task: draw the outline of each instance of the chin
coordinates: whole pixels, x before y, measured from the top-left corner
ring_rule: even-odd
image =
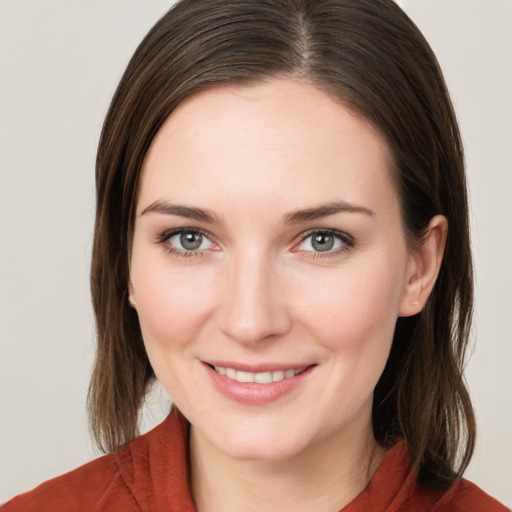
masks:
[[[254,440],[236,443],[231,442],[223,448],[223,452],[230,457],[241,461],[252,462],[279,462],[289,460],[301,452],[303,447],[299,444],[290,443],[290,440],[276,439],[272,440],[262,440],[258,442]]]
[[[279,422],[262,424],[262,421],[257,421],[252,425],[247,425],[247,422],[242,422],[235,427],[220,428],[215,432],[211,430],[202,433],[215,447],[229,457],[242,461],[261,462],[276,462],[291,459],[307,449],[311,441],[307,437],[307,433],[302,429],[297,431],[288,425],[284,426]],[[224,432],[222,436],[217,435],[216,432]]]

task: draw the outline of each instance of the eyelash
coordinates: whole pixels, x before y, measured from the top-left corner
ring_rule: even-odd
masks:
[[[186,250],[177,248],[168,243],[171,238],[177,235],[190,234],[195,234],[200,236],[214,244],[211,240],[212,237],[206,232],[198,228],[178,228],[163,233],[157,238],[156,243],[165,247],[168,253],[174,257],[178,258],[203,257],[205,254],[204,250]]]
[[[317,251],[304,251],[305,253],[309,253],[307,257],[314,259],[338,256],[350,250],[356,244],[354,239],[350,234],[333,229],[315,229],[304,233],[301,237],[300,245],[309,238],[320,235],[326,235],[335,239],[341,243],[340,247],[336,249],[323,252]]]
[[[309,258],[314,259],[337,256],[350,250],[355,244],[354,238],[349,234],[333,229],[314,229],[303,234],[300,238],[300,242],[294,246],[293,252],[301,252],[306,253]],[[200,235],[211,243],[215,245],[210,234],[198,228],[178,228],[163,233],[157,238],[156,243],[165,247],[168,253],[174,257],[178,258],[203,257],[207,249],[199,250],[187,250],[176,248],[169,243],[169,240],[176,235],[191,234]],[[324,252],[295,249],[307,240],[316,235],[324,235],[332,237],[342,244],[334,250],[329,250]]]

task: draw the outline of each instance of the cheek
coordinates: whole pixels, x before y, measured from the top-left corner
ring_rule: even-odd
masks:
[[[391,346],[396,322],[403,275],[383,266],[377,272],[376,267],[366,266],[345,268],[320,286],[322,281],[318,279],[310,283],[303,282],[304,289],[295,294],[303,299],[301,320],[303,328],[307,329],[307,338],[315,340],[324,350],[324,362],[329,370],[329,383],[322,392],[327,403],[338,403],[340,414],[332,416],[332,422],[336,425],[350,417],[365,403],[369,400],[386,364]],[[307,295],[306,289],[316,291]]]
[[[195,337],[210,314],[214,292],[211,276],[197,267],[189,269],[185,267],[168,269],[156,267],[152,269],[145,268],[138,274],[134,268],[133,276],[139,319],[144,339],[146,344],[162,344],[185,345]]]
[[[335,273],[329,273],[324,280],[317,275],[315,280],[302,281],[300,288],[294,291],[294,295],[300,298],[302,305],[298,306],[298,311],[311,332],[320,340],[334,350],[352,350],[357,353],[372,345],[372,349],[382,347],[386,352],[389,348],[398,314],[398,306],[402,288],[403,276],[400,272],[394,272],[389,268],[372,266],[369,264],[356,267],[346,267]]]

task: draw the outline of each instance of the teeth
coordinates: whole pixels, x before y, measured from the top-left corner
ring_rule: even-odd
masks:
[[[279,381],[284,379],[285,377],[285,371],[281,370],[277,370],[279,371],[273,371],[272,374],[272,378],[273,382]],[[295,371],[293,370],[291,370],[292,374],[291,377],[295,376]]]
[[[258,373],[254,373],[254,382],[263,384],[270,383],[273,381],[273,372],[262,372]]]
[[[230,368],[215,366],[214,368],[220,375],[224,375],[229,378],[237,381],[241,383],[258,383],[265,384],[280,381],[284,379],[291,378],[303,372],[306,368],[297,369],[281,370],[262,372],[254,373],[252,372],[240,371]]]
[[[238,371],[237,370],[235,379],[239,382],[243,383],[247,383],[254,382],[255,376],[256,374],[250,372]]]

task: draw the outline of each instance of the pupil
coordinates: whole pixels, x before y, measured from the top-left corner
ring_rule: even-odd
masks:
[[[315,250],[320,251],[327,251],[333,248],[334,240],[332,236],[324,234],[317,234],[312,241],[312,245]]]
[[[182,233],[180,239],[180,241],[183,247],[188,250],[195,250],[199,248],[202,242],[202,235],[195,233]]]

